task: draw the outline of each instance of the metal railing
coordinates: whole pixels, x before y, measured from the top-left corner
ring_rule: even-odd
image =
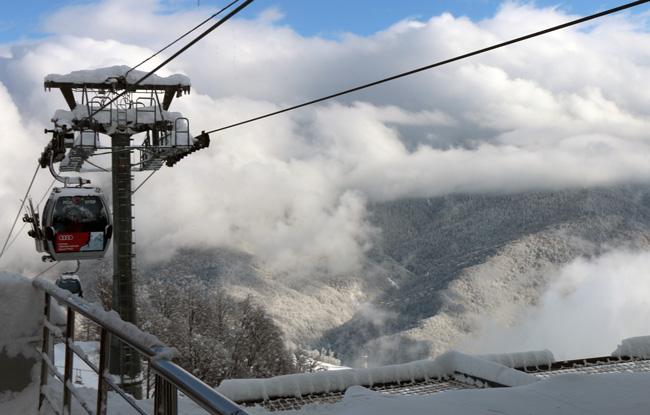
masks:
[[[152,336],[142,332],[102,310],[42,279],[36,278],[32,284],[45,293],[43,340],[40,353],[42,358],[41,375],[41,385],[39,399],[39,414],[45,401],[57,415],[71,414],[72,402],[71,397],[75,397],[83,409],[90,415],[105,415],[111,412],[107,402],[109,388],[113,390],[142,415],[148,415],[146,411],[131,397],[119,387],[107,370],[112,335],[136,350],[148,361],[150,369],[155,375],[154,415],[176,415],[178,411],[178,392],[180,392],[211,414],[226,415],[249,415],[246,411],[174,363],[164,359],[169,349]],[[100,331],[99,367],[92,363],[74,343],[75,321],[76,312],[98,325]],[[72,383],[73,364],[73,353],[80,357],[98,376],[96,411],[91,410]],[[65,364],[63,375],[58,371],[53,361],[53,336],[62,339],[65,344]],[[46,386],[51,372],[63,383],[63,397],[61,409],[50,395]],[[51,322],[53,299],[67,311],[65,334]],[[158,343],[152,346],[142,339],[154,339]]]

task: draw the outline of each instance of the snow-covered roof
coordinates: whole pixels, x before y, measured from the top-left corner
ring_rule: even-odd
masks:
[[[82,84],[106,84],[107,87],[118,82],[118,80],[126,75],[124,80],[128,84],[134,84],[148,73],[137,70],[132,70],[127,66],[123,65],[89,70],[84,70],[74,71],[69,74],[64,75],[56,74],[50,74],[45,77],[45,83],[57,83]],[[154,74],[145,79],[144,84],[148,85],[165,86],[178,86],[187,87],[191,86],[190,80],[187,76],[179,74],[164,77]]]
[[[622,340],[622,342],[612,354],[613,357],[630,357],[646,359],[650,359],[650,336],[642,336]]]
[[[419,380],[438,379],[452,377],[457,373],[511,387],[525,385],[539,381],[538,377],[508,367],[506,362],[528,366],[550,365],[555,361],[549,351],[518,353],[512,356],[502,355],[492,355],[487,359],[454,351],[450,351],[441,355],[434,360],[426,360],[396,365],[364,369],[352,369],[280,376],[267,379],[251,379],[247,380],[235,379],[223,381],[217,390],[236,402],[255,402],[281,397],[298,397],[311,394],[319,394],[344,391],[353,386],[371,386],[379,384],[408,382],[413,383]]]
[[[639,373],[650,372],[650,336],[624,339],[612,356],[571,361],[556,362],[551,352],[547,350],[531,352],[475,356],[453,351],[443,354],[434,360],[413,362],[405,364],[366,369],[354,369],[281,376],[267,379],[225,380],[217,390],[241,405],[260,405],[268,410],[298,409],[311,403],[334,403],[343,401],[360,387],[387,394],[408,395],[428,395],[438,392],[491,386],[522,387],[561,375],[618,374],[634,372]]]
[[[522,394],[521,390],[543,390],[550,393],[546,408],[538,408],[535,413],[544,414],[571,413],[572,406],[598,408],[597,414],[624,413],[633,406],[619,402],[607,409],[598,405],[604,400],[602,393],[608,393],[616,382],[616,388],[621,388],[621,381],[632,381],[632,385],[650,380],[650,360],[631,356],[593,358],[571,361],[554,362],[549,351],[536,352],[481,356],[473,356],[455,352],[448,353],[436,359],[438,364],[420,362],[363,370],[353,370],[344,377],[337,373],[319,373],[283,376],[264,380],[225,381],[218,389],[222,393],[248,399],[237,402],[253,409],[262,408],[266,411],[298,410],[302,413],[312,413],[310,409],[320,405],[325,407],[312,411],[316,414],[345,413],[339,410],[355,403],[360,397],[360,393],[372,403],[376,414],[395,413],[382,405],[380,397],[391,395],[392,399],[408,396],[417,396],[428,399],[442,412],[457,415],[464,413],[491,413],[484,408],[495,408],[494,412],[513,414],[521,413],[516,402],[502,402],[497,396],[512,397]],[[440,401],[438,395],[448,396],[449,392],[472,392],[444,411],[435,403]],[[427,371],[434,368],[448,374],[438,379],[417,380],[418,367]],[[593,374],[604,375],[598,377],[604,389],[598,392],[590,386],[583,390],[579,389],[590,382],[587,378]],[[462,411],[464,399],[470,399],[483,408],[483,412]],[[623,344],[632,344],[643,349],[650,341],[650,337],[623,340]],[[335,389],[342,384],[341,379],[353,379],[356,371],[357,384],[339,392]],[[566,406],[553,406],[549,403],[559,397],[572,395]],[[477,391],[469,391],[491,386],[511,386],[493,389],[490,394],[476,395]],[[272,398],[273,394],[284,390],[285,397]],[[572,389],[566,391],[567,382],[555,379],[568,379]],[[409,411],[417,407],[409,400]],[[424,410],[425,404],[418,413],[431,413]],[[518,370],[509,369],[508,365],[515,365]],[[393,383],[379,383],[391,379]],[[323,393],[311,392],[319,388]],[[610,411],[614,406],[621,411]],[[627,389],[618,393],[630,393]],[[480,361],[491,358],[492,362]],[[346,413],[356,414],[352,409]]]

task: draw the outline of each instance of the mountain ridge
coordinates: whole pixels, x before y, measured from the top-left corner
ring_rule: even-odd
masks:
[[[577,258],[598,256],[612,248],[647,249],[650,245],[650,186],[628,185],[604,188],[522,192],[517,194],[463,194],[368,204],[368,222],[379,230],[362,268],[354,273],[335,275],[319,272],[306,278],[289,278],[269,272],[251,255],[234,249],[184,250],[169,261],[144,268],[144,279],[162,275],[169,279],[186,274],[214,282],[218,288],[236,297],[250,296],[263,305],[283,329],[289,343],[308,347],[332,349],[347,365],[361,365],[365,356],[370,355],[372,364],[387,364],[434,356],[454,346],[476,328],[476,315],[498,313],[503,307],[525,308],[536,304],[554,274],[562,266]],[[516,315],[503,316],[503,320],[512,322]]]

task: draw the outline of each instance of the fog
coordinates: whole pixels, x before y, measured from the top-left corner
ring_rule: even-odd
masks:
[[[624,250],[614,250],[594,259],[578,258],[555,273],[548,274],[550,283],[546,292],[541,295],[538,305],[526,309],[514,308],[504,312],[513,315],[511,324],[504,324],[502,319],[483,318],[480,327],[463,346],[482,353],[499,353],[513,351],[549,349],[553,352],[557,360],[607,356],[614,352],[621,339],[647,335],[647,322],[650,315],[647,299],[650,294],[650,283],[647,277],[647,271],[650,264],[650,253]]]

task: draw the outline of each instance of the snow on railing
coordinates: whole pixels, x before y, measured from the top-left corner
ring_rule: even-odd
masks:
[[[106,370],[108,351],[111,335],[116,337],[142,354],[149,362],[150,369],[155,373],[157,394],[154,403],[154,411],[156,415],[177,415],[177,391],[181,392],[211,414],[228,415],[247,415],[246,411],[177,365],[167,360],[178,356],[178,350],[168,347],[153,335],[142,331],[132,324],[123,321],[115,311],[105,311],[99,304],[91,304],[44,280],[37,278],[32,282],[35,287],[45,292],[45,309],[46,317],[50,317],[51,297],[67,309],[66,346],[65,374],[61,375],[53,365],[50,353],[50,335],[62,334],[56,327],[48,322],[44,324],[42,355],[43,365],[41,372],[41,395],[39,399],[39,411],[43,401],[48,401],[50,405],[59,406],[51,391],[51,387],[47,384],[48,372],[53,372],[65,386],[61,413],[70,413],[70,395],[74,396],[88,413],[92,414],[88,405],[78,393],[70,380],[72,371],[72,353],[77,354],[93,370],[99,374],[97,398],[97,415],[107,414],[107,401],[106,391],[109,386],[122,397],[140,414],[146,414],[142,408],[116,384]],[[74,344],[74,315],[76,311],[101,327],[100,356],[99,368],[90,362],[81,349]]]

